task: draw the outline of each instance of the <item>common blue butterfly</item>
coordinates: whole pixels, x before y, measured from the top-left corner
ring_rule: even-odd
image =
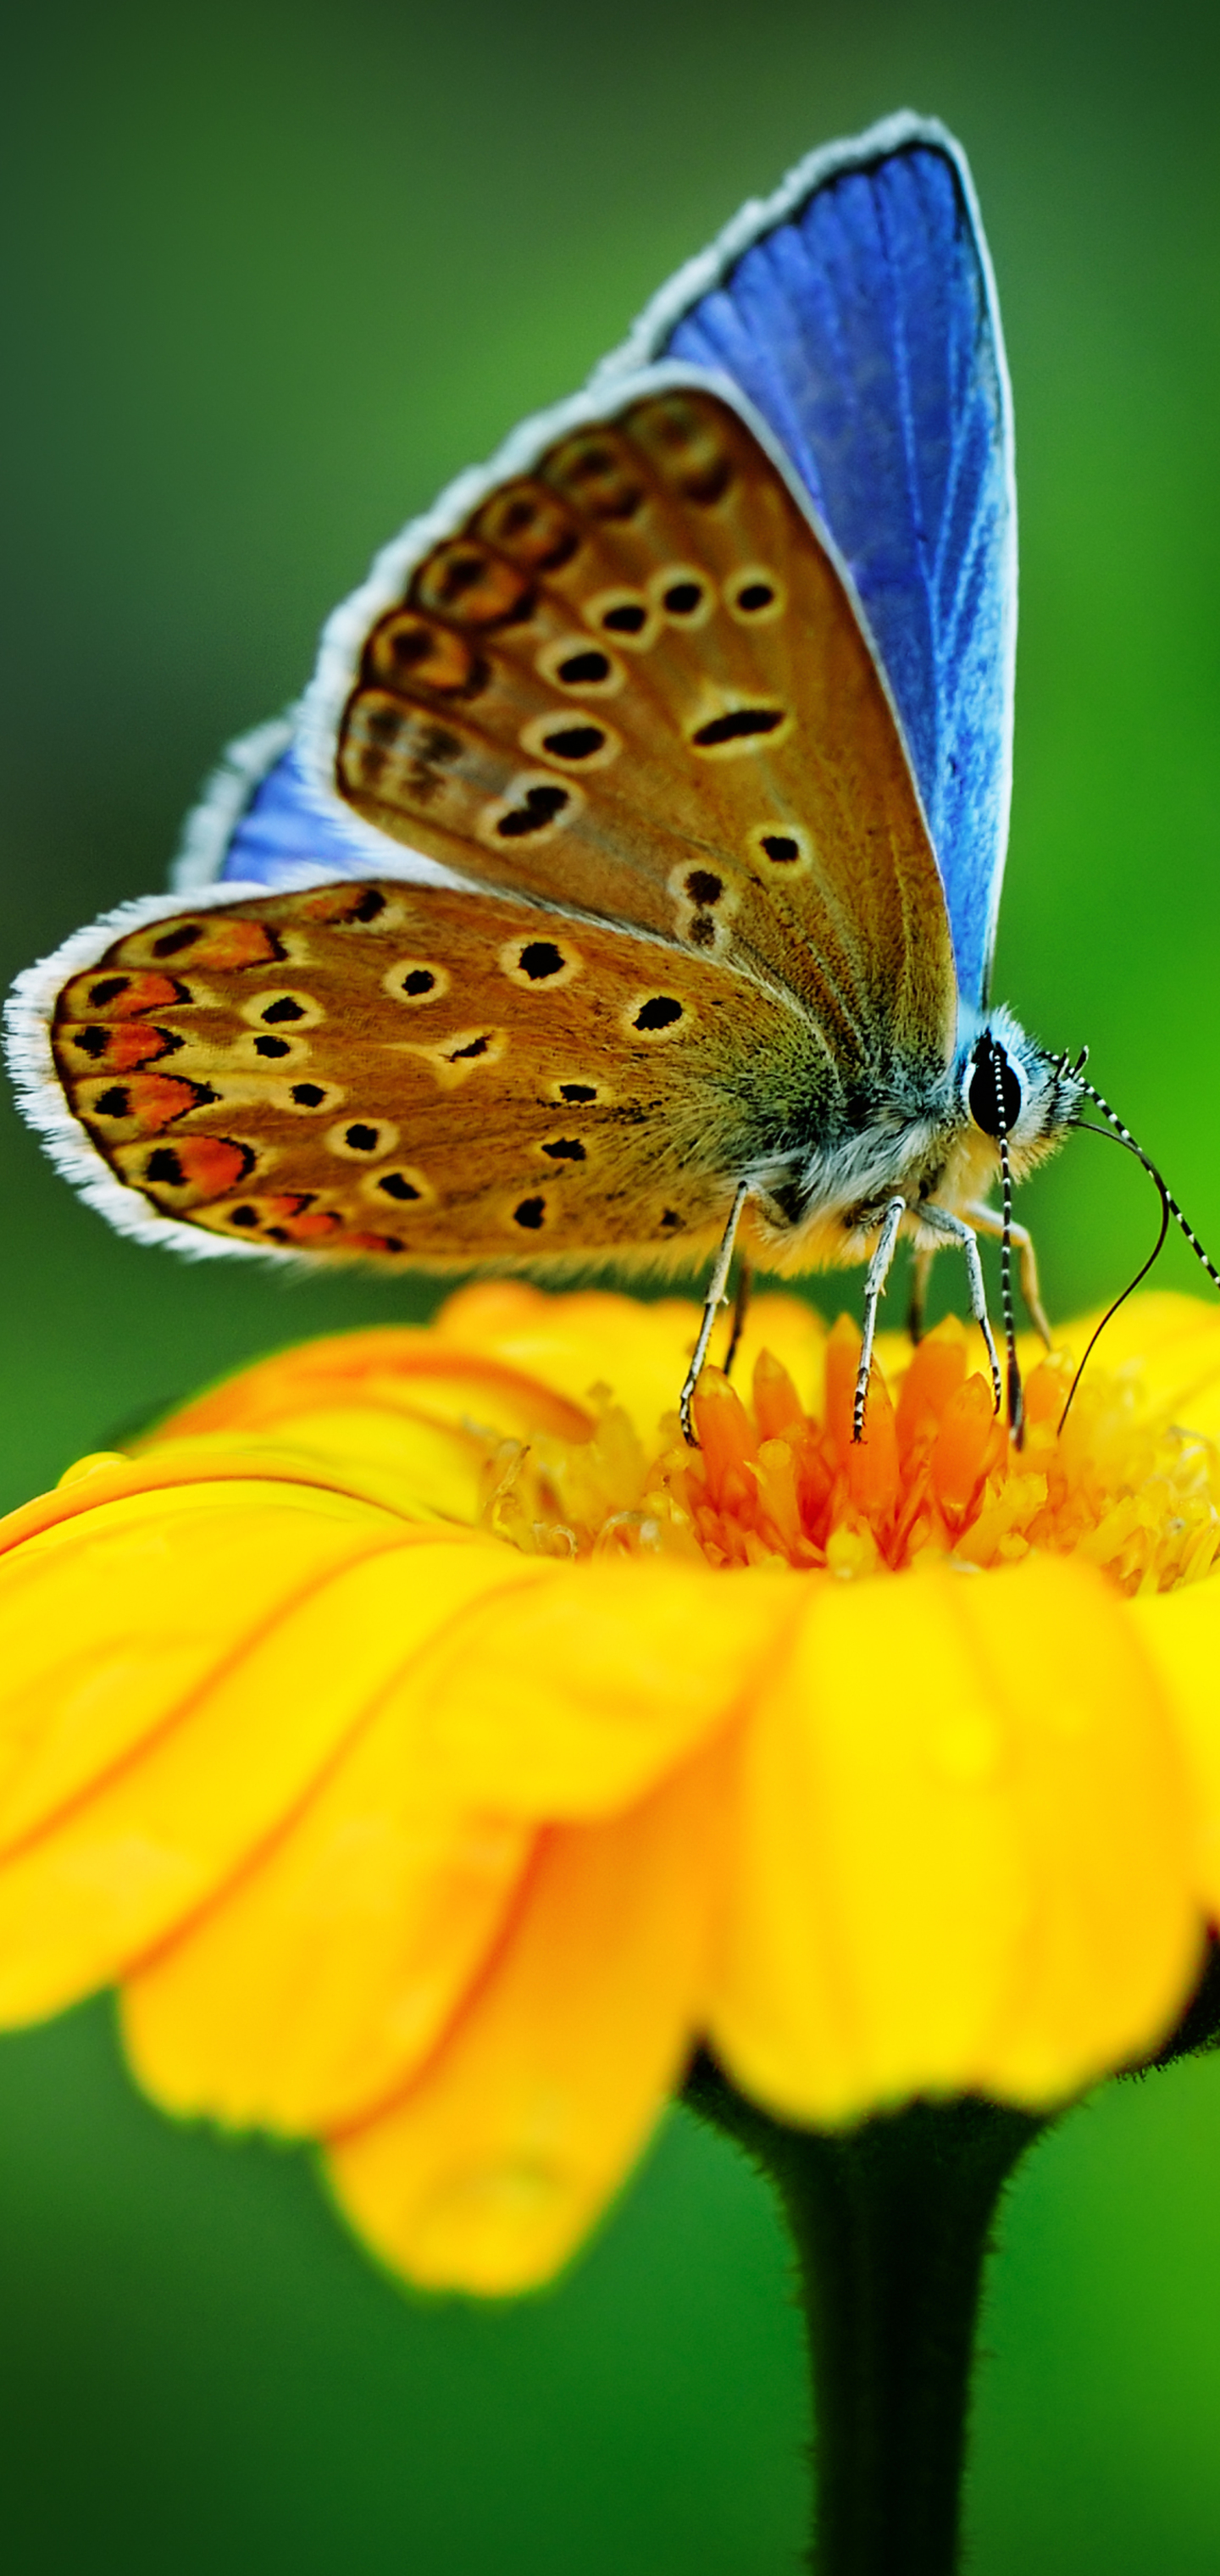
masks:
[[[1009,1220],[1009,1189],[1075,1122],[1088,1087],[985,999],[1009,808],[1015,630],[1015,517],[1010,398],[992,275],[964,154],[941,126],[903,115],[809,158],[665,288],[583,394],[519,428],[487,469],[465,475],[388,549],[326,628],[316,677],[298,709],[236,745],[188,828],[171,895],[125,906],[21,978],[10,1007],[10,1054],[27,1113],[86,1197],[124,1231],[194,1253],[568,1267],[593,1259],[714,1263],[683,1420],[734,1251],[779,1272],[868,1261],[858,1432],[878,1303],[899,1236],[914,1240],[917,1284],[938,1247],[959,1247],[1002,1400],[976,1235],[1018,1243],[1029,1310],[1043,1324],[1029,1238]]]

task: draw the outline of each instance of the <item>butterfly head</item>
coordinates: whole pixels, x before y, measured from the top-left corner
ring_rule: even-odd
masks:
[[[1024,1177],[1055,1148],[1078,1119],[1086,1094],[1079,1077],[1085,1060],[1083,1053],[1073,1067],[1066,1053],[1054,1057],[1028,1037],[1005,1008],[986,1014],[963,1014],[955,1067],[959,1106],[965,1130],[964,1154],[976,1167],[993,1174],[1000,1161],[1003,1141],[1015,1180]]]

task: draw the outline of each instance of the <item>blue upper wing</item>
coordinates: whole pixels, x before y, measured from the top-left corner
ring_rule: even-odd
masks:
[[[270,722],[231,746],[199,805],[187,820],[183,843],[173,871],[173,883],[184,892],[200,884],[237,882],[280,890],[327,875],[357,877],[370,871],[370,852],[339,806],[325,807],[308,783],[291,721]],[[391,844],[386,873],[395,872],[395,858]]]
[[[964,158],[943,129],[903,117],[802,164],[770,206],[749,208],[714,250],[659,297],[615,365],[668,356],[715,369],[733,380],[756,406],[795,465],[851,572],[900,713],[946,890],[960,989],[974,1003],[985,994],[1008,827],[1016,605],[1014,488],[1008,383],[989,263]]]

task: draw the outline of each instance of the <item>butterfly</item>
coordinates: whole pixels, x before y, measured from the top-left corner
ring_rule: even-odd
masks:
[[[899,1238],[914,1241],[917,1301],[938,1248],[960,1250],[1002,1402],[977,1236],[1003,1234],[1012,1413],[1019,1412],[1007,1263],[1017,1245],[1028,1307],[1045,1332],[1029,1236],[1011,1221],[1011,1185],[1062,1139],[1089,1086],[985,999],[1009,815],[1015,634],[1015,508],[1010,395],[991,268],[965,157],[943,127],[905,114],[807,159],[666,287],[582,394],[520,427],[486,469],[465,475],[388,549],[326,628],[315,680],[297,709],[237,744],[188,827],[173,892],[114,912],[20,979],[9,1009],[9,1054],[27,1113],[83,1195],[126,1232],[197,1254],[566,1269],[593,1261],[711,1263],[704,1319],[682,1400],[684,1424],[735,1253],[777,1272],[868,1262],[856,1430],[861,1431],[877,1308]]]

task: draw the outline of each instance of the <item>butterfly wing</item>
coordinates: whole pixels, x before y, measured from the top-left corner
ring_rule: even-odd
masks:
[[[1016,614],[1016,529],[1010,393],[990,263],[964,154],[941,127],[903,116],[802,163],[768,205],[748,207],[714,247],[662,292],[602,378],[668,355],[722,372],[748,396],[797,468],[852,574],[901,714],[947,894],[960,988],[973,1003],[984,998],[1006,845],[1010,792]]]
[[[127,927],[59,987],[49,1037],[59,1087],[110,1180],[107,1213],[121,1213],[118,1194],[161,1228],[202,1229],[201,1248],[460,1263],[699,1246],[719,1231],[739,1173],[776,1174],[775,1138],[808,1133],[821,1111],[822,1069],[799,1010],[744,978],[659,942],[491,895],[411,886],[391,878],[184,909]]]
[[[902,1052],[905,1061],[942,1064],[953,1039],[953,971],[943,896],[893,710],[843,581],[806,508],[744,417],[705,385],[636,378],[613,412],[582,413],[564,436],[541,439],[527,469],[498,482],[441,543],[384,563],[376,585],[342,619],[343,646],[324,663],[313,728],[316,767],[368,824],[453,873],[640,928],[798,995],[844,1066]]]

